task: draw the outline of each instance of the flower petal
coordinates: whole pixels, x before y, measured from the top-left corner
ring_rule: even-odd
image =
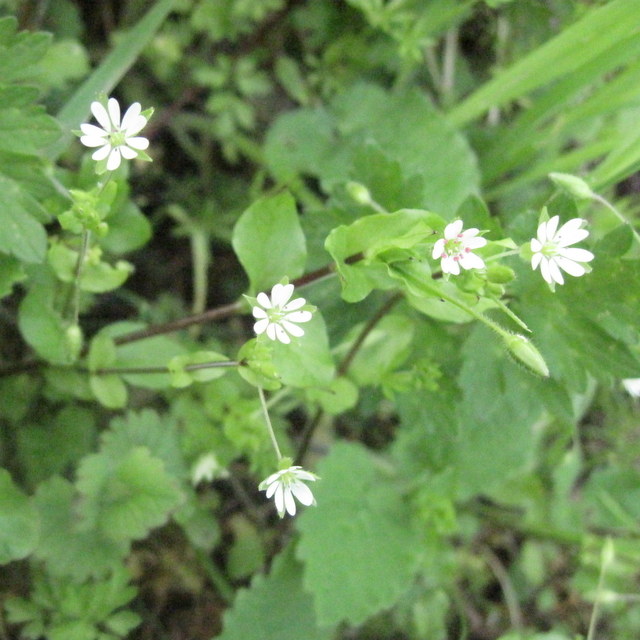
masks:
[[[461,255],[459,262],[461,267],[465,269],[481,269],[485,267],[484,261],[477,255],[471,252]]]
[[[555,242],[559,247],[565,247],[574,244],[583,240],[589,235],[589,231],[585,229],[578,229],[573,232],[569,234],[562,234],[559,231],[556,235]]]
[[[288,313],[284,316],[283,320],[291,322],[302,323],[307,322],[311,320],[313,316],[311,312],[307,310],[301,310]]]
[[[284,329],[280,324],[271,324],[274,328],[275,334],[277,340],[284,344],[289,344],[291,341],[289,336]]]
[[[125,113],[122,119],[121,128],[123,131],[127,131],[140,115],[141,111],[141,106],[139,102],[133,102],[129,107]],[[145,123],[146,125],[146,118]]]
[[[111,98],[108,100],[107,107],[108,112],[112,125],[111,130],[120,130],[120,107],[118,102],[115,98]]]
[[[583,276],[586,272],[586,269],[582,265],[578,263],[568,259],[561,256],[556,256],[554,260],[559,267],[566,272],[575,277]]]
[[[444,237],[448,240],[456,238],[462,230],[463,226],[463,221],[459,219],[448,224],[445,228],[444,233]]]
[[[107,170],[112,171],[116,170],[120,166],[121,162],[121,155],[118,147],[112,149],[111,153],[109,155],[107,162]]]
[[[542,259],[542,254],[540,253],[534,253],[531,259],[531,268],[534,270],[538,267]]]
[[[79,139],[83,145],[91,148],[101,146],[108,144],[107,137],[87,136],[83,136]]]
[[[285,285],[278,283],[272,288],[271,295],[271,299],[274,307],[279,307],[281,308],[287,304],[293,293],[294,289],[294,284],[289,284]]]
[[[444,253],[445,243],[445,239],[438,239],[434,245],[432,256],[433,259],[440,259]]]
[[[85,123],[80,125],[81,131],[87,136],[96,137],[100,137],[104,138],[108,137],[109,133],[101,128],[94,125]]]
[[[563,248],[559,253],[559,255],[567,259],[572,260],[578,262],[589,262],[595,258],[594,254],[587,250],[579,248]]]
[[[313,504],[314,500],[313,494],[309,487],[308,487],[303,483],[299,481],[294,481],[291,486],[291,492],[300,503],[306,506]]]
[[[540,268],[541,274],[544,279],[547,283],[552,284],[553,280],[550,273],[549,259],[543,256],[541,261]]]
[[[94,116],[98,122],[106,132],[112,132],[112,127],[110,119],[106,109],[100,102],[94,101],[91,105],[91,111]]]
[[[139,150],[146,150],[149,146],[149,140],[144,137],[126,137],[126,145],[134,149]]]
[[[130,160],[136,158],[138,154],[134,149],[132,149],[125,145],[121,145],[119,148],[120,153],[121,153],[123,158]]]
[[[296,324],[288,322],[284,319],[281,320],[281,325],[284,331],[291,335],[295,337],[300,337],[304,335],[304,330]]]
[[[92,154],[92,159],[97,161],[104,160],[110,153],[112,149],[111,145],[107,143],[101,148],[96,151]]]
[[[277,483],[276,488],[274,499],[276,508],[280,517],[284,517],[284,502],[285,498],[284,496],[285,492],[284,488],[281,483]]]
[[[267,329],[269,325],[269,319],[267,318],[262,318],[257,322],[255,323],[253,328],[255,333],[259,335],[265,332]]]
[[[290,488],[288,487],[284,489],[284,501],[287,512],[292,516],[294,516],[296,512],[296,505]]]
[[[543,244],[548,241],[553,240],[559,223],[559,216],[555,215],[547,222],[544,228],[544,239],[541,240]]]
[[[487,244],[487,240],[483,237],[472,237],[464,240],[464,248],[474,249],[481,248]]]
[[[552,280],[559,284],[564,284],[564,279],[561,271],[555,259],[553,258],[549,260],[548,264],[550,276]]]
[[[254,306],[252,309],[252,314],[255,318],[264,319],[262,318],[267,318],[267,312],[262,308],[258,306]]]
[[[257,300],[260,305],[266,309],[270,309],[272,308],[272,304],[270,299],[267,295],[266,293],[262,292],[257,295]]]
[[[292,300],[285,305],[282,309],[284,312],[294,311],[300,308],[305,305],[306,301],[304,298],[297,298]]]
[[[274,494],[280,484],[277,480],[270,483],[267,487],[265,495],[267,499],[270,499]]]
[[[277,339],[276,330],[277,325],[273,323],[269,322],[266,329],[266,333],[268,337],[272,340],[276,340]]]
[[[543,246],[539,239],[535,238],[533,239],[532,239],[530,243],[531,249],[534,252],[539,252],[542,250]]]

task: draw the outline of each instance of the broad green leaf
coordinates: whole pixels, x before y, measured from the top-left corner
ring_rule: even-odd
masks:
[[[25,262],[42,262],[45,256],[46,248],[46,233],[41,223],[36,219],[35,215],[39,206],[22,188],[18,183],[0,174],[0,252],[12,255]]]
[[[55,141],[60,135],[60,130],[56,121],[45,113],[42,107],[29,107],[16,108],[0,108],[0,151],[21,154],[36,154],[38,150]]]
[[[600,527],[629,529],[638,531],[640,527],[640,474],[637,470],[630,468],[618,468],[610,467],[595,471],[588,480],[584,489],[584,507],[588,514],[588,518],[592,526]]]
[[[253,203],[241,216],[234,229],[232,241],[233,247],[250,280],[250,288],[252,292],[266,291],[285,277],[293,279],[303,274],[306,261],[306,242],[300,226],[294,198],[286,191],[273,196],[267,196]]]
[[[118,44],[104,59],[100,65],[78,89],[58,113],[57,118],[66,134],[56,143],[47,149],[47,155],[50,160],[56,160],[65,149],[73,136],[71,132],[79,128],[79,126],[88,116],[91,102],[101,93],[109,94],[119,81],[137,60],[141,52],[154,36],[176,4],[176,0],[158,0],[138,23],[118,40]]]
[[[525,472],[532,460],[536,438],[534,425],[543,415],[544,403],[535,391],[533,379],[527,371],[522,370],[509,359],[499,339],[483,326],[476,326],[462,348],[464,361],[458,381],[463,394],[460,402],[456,404],[457,440],[454,462],[459,484],[460,497],[466,498],[479,492],[489,495],[512,477]]]
[[[72,485],[56,475],[38,486],[33,502],[41,518],[41,533],[34,557],[46,561],[48,572],[55,576],[69,576],[81,581],[91,576],[105,575],[112,570],[113,566],[120,563],[128,550],[128,543],[122,540],[117,541],[94,529],[84,526],[79,515],[76,502],[77,496]]]
[[[66,327],[60,315],[53,307],[53,299],[55,283],[53,276],[48,269],[38,268],[37,271],[32,269],[29,274],[35,282],[19,306],[18,323],[21,332],[27,343],[44,359],[54,364],[69,364],[71,360],[66,335]]]
[[[391,606],[411,587],[420,552],[419,540],[410,518],[410,509],[393,476],[377,467],[373,455],[357,444],[338,443],[322,462],[318,470],[321,480],[315,483],[313,489],[318,507],[308,507],[296,520],[301,536],[296,555],[305,562],[304,588],[313,595],[318,623],[322,626],[332,626],[344,621],[357,625],[375,613]]]
[[[6,564],[12,561],[23,559],[33,551],[37,543],[39,528],[39,521],[37,512],[27,497],[14,484],[9,473],[4,469],[0,469],[0,564]]]
[[[169,336],[160,335],[116,346],[116,359],[111,366],[121,368],[167,367],[170,360],[174,357],[185,353],[185,348]],[[155,389],[168,388],[171,384],[171,379],[169,373],[128,373],[122,374],[122,378],[130,384],[146,388]],[[139,323],[123,321],[110,325],[101,331],[101,334],[116,339],[120,335],[143,329],[145,325]]]
[[[414,323],[404,315],[392,314],[383,318],[368,335],[349,367],[349,377],[355,380],[359,386],[374,385],[379,384],[385,376],[403,363],[409,354],[414,335]],[[358,336],[362,329],[361,325],[354,328],[354,336]]]
[[[435,225],[444,227],[444,221],[438,216],[422,210],[405,209],[391,214],[374,214],[360,218],[350,225],[342,225],[334,229],[326,239],[325,247],[335,260],[343,288],[342,297],[352,303],[361,300],[374,288],[388,289],[394,286],[394,280],[389,277],[386,264],[375,260],[377,255],[396,248],[409,249],[425,240],[432,232]]]
[[[240,590],[232,608],[225,613],[222,634],[217,637],[220,640],[329,640],[335,636],[332,627],[321,629],[318,625],[311,595],[304,590],[302,582],[303,567],[293,556],[291,545],[276,557],[268,576],[259,575],[254,578],[250,588]]]
[[[280,380],[283,384],[295,387],[305,387],[322,386],[330,384],[335,372],[333,360],[329,348],[329,344],[324,321],[319,311],[316,311],[311,321],[304,324],[305,334],[299,338],[294,338],[290,344],[285,345],[275,340],[271,345],[274,367]]]
[[[108,430],[103,433],[101,439],[101,450],[114,459],[123,458],[134,447],[146,447],[153,456],[163,461],[167,472],[181,479],[185,477],[186,471],[178,439],[178,426],[175,420],[158,415],[154,410],[145,409],[139,412],[130,411],[125,416],[112,419]]]
[[[146,447],[133,447],[124,455],[114,455],[111,451],[103,450],[99,453],[85,458],[79,466],[77,486],[84,499],[82,511],[87,525],[100,531],[105,537],[116,542],[127,541],[144,537],[149,530],[165,523],[173,509],[180,504],[182,497],[173,478],[168,475],[162,461],[152,456]]]
[[[90,376],[89,381],[91,390],[99,402],[105,407],[111,409],[118,409],[126,406],[128,395],[127,388],[121,377],[115,374],[96,374]]]

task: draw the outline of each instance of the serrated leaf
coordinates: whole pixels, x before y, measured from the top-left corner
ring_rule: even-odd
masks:
[[[43,57],[50,45],[53,35],[46,33],[32,33],[27,31],[17,32],[17,21],[13,16],[1,18],[0,23],[0,83],[6,83],[29,77],[33,65]]]
[[[102,434],[102,451],[113,459],[124,458],[132,448],[141,446],[146,447],[153,456],[163,461],[167,472],[178,478],[183,478],[186,474],[186,468],[183,461],[177,433],[178,426],[175,420],[168,417],[160,417],[154,410],[144,409],[139,412],[131,411],[124,416],[114,418],[110,423],[109,429]]]
[[[251,291],[255,293],[260,291],[269,289],[283,278],[293,279],[303,274],[306,261],[306,244],[299,220],[295,202],[292,196],[286,191],[273,196],[267,196],[253,203],[240,217],[234,228],[232,242],[234,250],[249,277]]]
[[[89,577],[104,575],[112,569],[113,565],[121,562],[129,547],[126,541],[115,541],[94,529],[82,527],[76,504],[76,494],[72,485],[62,478],[54,476],[39,486],[34,497],[34,503],[40,515],[41,523],[41,532],[39,541],[34,553],[36,557],[46,562],[48,571],[55,576],[70,576],[77,580],[84,580]]]
[[[42,107],[0,108],[0,151],[22,154],[36,154],[38,150],[55,141],[60,135],[60,128],[56,121],[44,112]]]
[[[26,262],[43,262],[46,250],[46,235],[43,225],[33,216],[33,208],[38,206],[21,188],[17,183],[3,175],[0,175],[0,251],[12,255]]]
[[[218,640],[330,640],[333,636],[333,628],[319,629],[317,623],[311,596],[302,587],[302,565],[294,559],[290,546],[275,559],[269,576],[258,575],[254,578],[249,589],[243,589],[238,593],[232,609],[225,613],[223,632],[218,636]]]
[[[166,523],[171,511],[181,502],[182,496],[173,479],[167,474],[162,460],[152,457],[147,447],[135,447],[125,456],[114,457],[107,451],[84,458],[78,470],[78,489],[85,499],[83,513],[88,524],[95,527],[106,537],[115,541],[126,541],[144,537],[149,530]]]
[[[317,507],[306,509],[296,522],[301,535],[297,554],[305,563],[304,586],[314,597],[318,623],[323,627],[345,622],[359,624],[375,613],[391,606],[410,588],[417,567],[420,545],[411,522],[409,508],[392,479],[377,469],[371,454],[358,445],[341,443],[336,445],[320,465],[318,473],[322,479],[313,486]]]
[[[39,520],[37,512],[29,500],[14,484],[8,471],[0,468],[0,565],[24,558],[32,552],[37,543],[39,528]]]

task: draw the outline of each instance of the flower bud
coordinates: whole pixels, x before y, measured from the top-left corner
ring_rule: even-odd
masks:
[[[556,186],[560,188],[573,197],[580,200],[588,200],[594,198],[594,193],[586,182],[582,179],[576,176],[570,174],[560,173],[550,173],[549,178],[553,181]]]
[[[76,323],[67,327],[65,334],[65,341],[67,350],[67,354],[70,362],[75,362],[80,354],[83,344],[83,335],[81,329]]]
[[[371,195],[368,189],[360,183],[351,181],[346,184],[346,190],[349,195],[353,200],[359,204],[364,205],[370,204],[372,200]]]
[[[519,334],[509,334],[503,338],[510,353],[520,362],[525,365],[528,369],[534,373],[545,377],[549,377],[549,370],[541,354],[528,339]]]
[[[486,274],[487,280],[492,283],[501,284],[505,284],[514,280],[515,276],[513,269],[504,265],[496,264],[491,264],[487,267]]]

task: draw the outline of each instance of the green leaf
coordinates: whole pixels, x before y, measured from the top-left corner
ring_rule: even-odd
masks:
[[[181,503],[182,496],[174,481],[167,473],[162,460],[152,457],[147,447],[134,447],[124,456],[115,457],[107,450],[84,459],[79,467],[77,486],[84,499],[83,514],[88,525],[96,528],[106,537],[117,542],[145,537],[149,530],[166,523],[171,511]]]
[[[158,367],[166,367],[168,363],[173,357],[185,354],[186,349],[174,339],[167,336],[160,335],[148,338],[144,340],[136,341],[117,346],[116,353],[116,359],[110,366],[121,368]],[[123,374],[122,378],[130,384],[151,389],[162,389],[171,386],[171,377],[168,373],[131,373]],[[115,323],[100,331],[100,335],[104,335],[115,339],[117,336],[144,329],[145,324],[124,321]]]
[[[116,541],[100,532],[82,525],[76,503],[77,497],[72,485],[61,478],[55,476],[39,485],[34,498],[34,503],[40,515],[41,523],[41,533],[38,545],[34,553],[37,558],[46,561],[48,572],[55,576],[69,576],[79,580],[84,580],[89,577],[103,575],[110,571],[115,564],[119,564],[128,550],[127,541]]]
[[[29,500],[14,484],[9,473],[4,469],[0,469],[0,564],[4,564],[27,557],[34,549],[37,543],[39,528],[39,521],[37,512]]]
[[[26,275],[21,265],[16,258],[0,254],[0,298],[3,298],[11,293],[15,284],[25,279]]]
[[[169,361],[168,366],[171,373],[172,381],[172,386],[179,388],[187,387],[194,382],[206,382],[222,377],[227,371],[228,367],[208,367],[204,366],[198,369],[198,365],[205,365],[213,363],[224,362],[230,359],[224,355],[211,351],[199,351],[194,353],[175,357]],[[190,366],[191,364],[192,368],[184,369]]]
[[[223,631],[217,640],[329,640],[335,636],[332,628],[319,629],[317,622],[312,598],[302,587],[302,565],[294,559],[290,545],[274,561],[270,574],[266,576],[259,575],[254,578],[250,588],[240,590],[232,608],[225,613]]]
[[[357,625],[373,614],[394,604],[411,586],[418,563],[420,548],[418,537],[411,523],[409,506],[403,499],[392,477],[377,468],[374,458],[363,447],[339,442],[322,462],[318,471],[321,478],[313,487],[318,506],[307,508],[296,522],[301,535],[297,554],[305,563],[304,587],[313,594],[318,622],[322,626],[332,626],[344,621]]]
[[[47,33],[33,33],[26,31],[17,32],[17,21],[13,16],[0,18],[0,83],[7,83],[29,78],[35,64],[44,56],[51,43],[52,35]]]
[[[553,38],[485,83],[449,113],[449,119],[459,127],[482,115],[487,110],[532,91],[578,69],[582,65],[602,55],[609,48],[635,34],[634,25],[640,18],[640,4],[626,0],[616,0],[587,12],[582,18]],[[582,45],[589,41],[588,48]]]
[[[12,255],[25,262],[43,262],[46,250],[46,234],[42,225],[35,217],[39,206],[22,188],[18,183],[0,173],[0,252]]]
[[[294,198],[286,191],[273,196],[267,196],[253,203],[242,215],[235,226],[232,240],[233,248],[249,277],[251,291],[255,293],[269,289],[283,278],[293,279],[303,274],[306,261],[306,244],[299,220]]]
[[[60,128],[54,119],[45,113],[42,107],[31,106],[18,108],[0,108],[0,151],[22,154],[36,154],[38,150],[55,141],[60,135]]]
[[[121,377],[115,374],[98,374],[91,375],[89,381],[91,390],[100,404],[109,409],[118,409],[126,406],[128,395],[127,388]]]
[[[178,426],[174,419],[159,416],[154,410],[146,409],[139,412],[130,411],[123,417],[117,417],[111,420],[109,429],[102,434],[101,441],[101,450],[113,459],[124,458],[131,449],[137,447],[146,447],[154,457],[162,460],[168,473],[183,480],[187,472],[182,456],[177,434]]]
[[[332,230],[325,242],[325,247],[334,259],[341,278],[343,298],[350,302],[356,302],[367,296],[373,288],[390,288],[395,286],[393,279],[389,277],[386,264],[375,260],[377,255],[395,248],[409,248],[420,243],[431,234],[434,225],[444,227],[444,222],[440,217],[422,210],[404,209],[390,214],[374,214],[360,218],[350,225],[342,225]]]
[[[56,160],[65,149],[73,137],[72,131],[78,129],[80,124],[85,121],[88,116],[91,102],[101,93],[109,94],[123,76],[138,59],[141,52],[152,39],[168,15],[176,5],[176,0],[158,0],[134,27],[120,37],[116,46],[104,59],[100,65],[92,74],[77,90],[56,116],[66,134],[58,142],[47,149],[47,155],[50,160]]]
[[[66,327],[60,315],[53,307],[53,295],[55,291],[55,282],[50,270],[43,268],[39,268],[28,273],[35,282],[21,303],[19,309],[18,322],[21,333],[29,345],[37,352],[39,356],[54,364],[69,364],[71,360],[66,335]]]
[[[273,364],[280,379],[283,384],[295,387],[303,387],[322,386],[330,384],[335,372],[333,361],[329,348],[329,344],[324,321],[320,313],[316,311],[311,321],[304,324],[305,334],[299,338],[294,338],[290,344],[286,345],[276,341],[270,343],[273,359]]]

